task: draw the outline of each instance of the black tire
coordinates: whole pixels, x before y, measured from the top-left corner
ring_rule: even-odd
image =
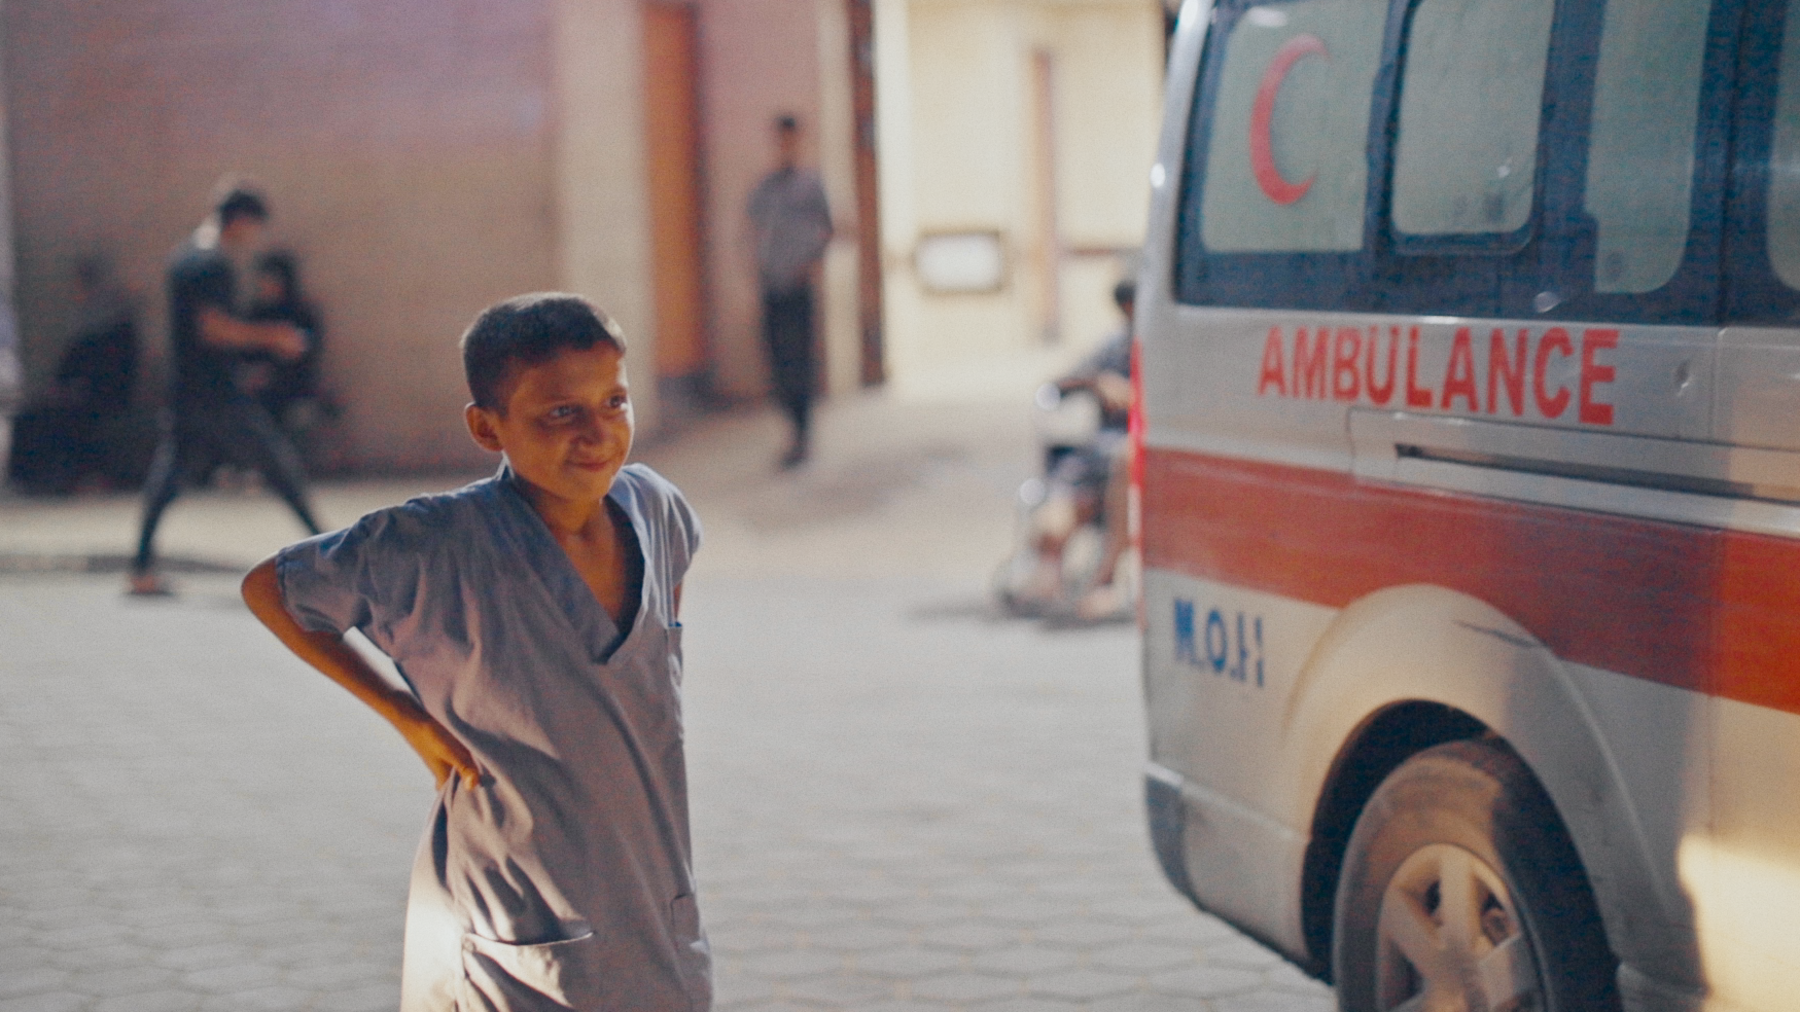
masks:
[[[1583,868],[1551,803],[1521,759],[1497,741],[1458,741],[1428,749],[1405,762],[1384,780],[1359,817],[1347,848],[1335,900],[1332,963],[1340,1010],[1347,1012],[1384,1012],[1453,1009],[1474,1012],[1618,1012],[1616,965]]]

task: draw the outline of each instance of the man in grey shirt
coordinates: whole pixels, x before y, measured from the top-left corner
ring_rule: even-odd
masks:
[[[763,329],[775,394],[792,421],[793,439],[781,462],[785,469],[802,463],[809,454],[810,405],[816,381],[814,346],[814,293],[817,271],[833,231],[828,204],[818,173],[798,166],[800,127],[796,117],[783,114],[774,122],[779,164],[752,192],[747,211],[752,225],[763,308]]]

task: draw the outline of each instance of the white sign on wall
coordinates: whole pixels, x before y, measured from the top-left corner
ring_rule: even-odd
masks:
[[[1006,266],[1003,246],[999,232],[956,232],[923,235],[915,249],[914,267],[921,286],[928,292],[936,294],[989,293],[999,291],[1004,285]]]

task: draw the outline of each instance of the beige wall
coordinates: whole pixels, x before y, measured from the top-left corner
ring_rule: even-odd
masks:
[[[655,319],[646,182],[641,54],[642,24],[638,0],[556,0],[556,126],[554,130],[557,287],[587,295],[613,316],[628,336],[627,362],[640,433],[654,434],[659,418],[655,377]]]
[[[1057,275],[1063,344],[1087,345],[1117,324],[1108,291],[1128,267],[1109,251],[1136,247],[1141,242],[1160,107],[1162,72],[1162,7],[1159,0],[878,0],[877,26],[884,254],[889,362],[895,376],[963,361],[975,362],[1035,345],[1044,338],[1039,293],[1046,280],[1032,265],[1027,253],[1040,238],[1035,209],[1033,53],[1049,52],[1053,63],[1056,215],[1063,253]],[[939,231],[998,231],[1008,256],[1008,281],[999,293],[942,295],[923,292],[911,268],[919,235]]]

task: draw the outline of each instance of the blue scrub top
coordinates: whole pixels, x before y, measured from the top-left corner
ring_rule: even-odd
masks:
[[[402,1012],[708,1009],[711,1001],[709,948],[695,907],[681,718],[681,638],[673,598],[700,540],[700,524],[678,489],[645,465],[623,468],[607,496],[629,518],[644,559],[642,596],[632,628],[622,631],[603,609],[505,467],[491,479],[368,514],[351,527],[297,543],[278,555],[278,575],[287,609],[308,630],[360,630],[394,661],[423,708],[469,748],[485,777],[473,791],[452,777],[442,790],[415,862],[408,913]]]

